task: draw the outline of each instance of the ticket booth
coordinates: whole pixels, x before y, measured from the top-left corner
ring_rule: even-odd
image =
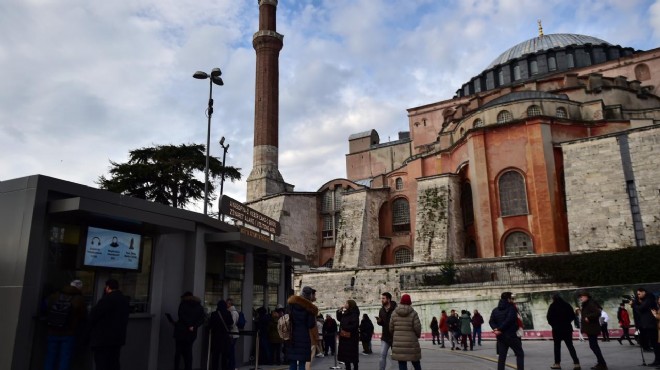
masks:
[[[121,292],[129,297],[131,313],[129,318],[127,341],[121,352],[122,369],[173,369],[173,325],[165,317],[169,312],[175,319],[181,294],[185,291],[192,291],[210,312],[219,299],[231,297],[248,320],[237,359],[244,363],[248,361],[251,353],[250,324],[254,308],[264,306],[271,308],[283,303],[285,294],[291,287],[291,265],[302,257],[285,246],[238,226],[199,214],[40,175],[0,182],[0,232],[3,236],[0,252],[0,292],[4,298],[0,323],[4,329],[0,333],[0,369],[41,369],[45,358],[47,327],[44,317],[45,298],[74,279],[83,280],[82,292],[89,310],[102,297],[105,280],[113,278],[119,281]],[[81,333],[75,353],[73,369],[92,369],[92,357]],[[204,363],[205,344],[203,338],[195,342],[194,368],[201,368]]]

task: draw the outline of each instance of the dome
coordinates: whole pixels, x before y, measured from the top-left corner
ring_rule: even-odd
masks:
[[[601,39],[595,37],[576,34],[549,34],[530,39],[520,43],[510,48],[504,52],[489,64],[487,70],[497,65],[503,64],[515,59],[519,58],[524,55],[554,48],[561,48],[573,45],[583,45],[587,44],[598,45],[612,45]]]

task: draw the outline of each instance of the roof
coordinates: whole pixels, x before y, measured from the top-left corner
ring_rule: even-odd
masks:
[[[608,45],[612,45],[601,39],[590,36],[575,34],[549,34],[530,39],[522,42],[508,49],[490,63],[487,70],[497,65],[504,64],[514,59],[519,58],[524,55],[554,48],[562,48],[574,45],[583,45],[590,44],[599,45],[603,44]]]
[[[370,130],[358,133],[352,134],[349,137],[349,141],[352,140],[353,140],[366,137],[369,137],[376,131],[372,129],[373,130]]]
[[[517,101],[533,99],[552,99],[569,100],[567,95],[563,94],[554,94],[542,91],[530,90],[532,91],[525,91],[513,92],[500,97],[493,100],[482,106],[481,109],[490,107],[501,104]]]

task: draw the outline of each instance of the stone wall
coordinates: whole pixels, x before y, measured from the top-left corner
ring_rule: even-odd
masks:
[[[380,263],[380,258],[387,241],[379,238],[379,226],[378,219],[380,207],[387,199],[387,189],[375,190],[366,189],[347,193],[342,197],[341,220],[337,232],[337,241],[335,245],[335,251],[334,266],[338,268],[351,268],[362,266],[376,265]]]
[[[622,165],[620,151],[616,137],[607,137],[598,139],[579,141],[562,145],[563,154],[567,212],[570,246],[571,251],[579,251],[622,248],[636,244],[632,226],[632,219]]]
[[[654,128],[631,132],[629,136],[629,143],[633,169],[639,203],[645,235],[647,245],[660,244],[660,133],[660,127],[656,126]]]
[[[462,238],[462,233],[458,232],[462,223],[460,207],[458,178],[454,176],[435,176],[418,180],[416,220],[413,261],[418,262],[439,262],[451,259],[460,258],[456,246],[458,242],[457,238]]]
[[[287,193],[263,199],[249,204],[250,207],[280,222],[281,226],[281,235],[275,237],[275,241],[288,246],[291,250],[306,256],[309,263],[314,266],[318,264],[319,214],[317,195],[313,193]]]

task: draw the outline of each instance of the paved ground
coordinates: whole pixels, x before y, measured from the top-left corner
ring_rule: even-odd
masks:
[[[475,347],[474,351],[452,351],[447,348],[443,349],[433,345],[430,341],[423,341],[422,346],[422,356],[421,365],[424,370],[446,369],[451,370],[497,370],[497,358],[495,354],[495,341],[485,341],[482,346]],[[628,344],[621,345],[615,340],[608,342],[600,342],[600,346],[609,368],[614,370],[645,369],[655,369],[652,367],[641,367],[642,360],[639,346],[632,346]],[[548,370],[553,362],[553,341],[530,340],[522,342],[525,353],[525,369],[530,370]],[[595,357],[590,350],[587,342],[574,342],[583,369],[587,370],[596,363]],[[359,370],[369,370],[378,369],[380,342],[376,340],[373,347],[374,355],[360,356]],[[316,358],[312,364],[312,369],[316,370],[327,369],[334,365],[334,359],[330,357]],[[562,369],[573,369],[571,359],[564,345],[562,349]],[[511,351],[507,360],[507,369],[516,369],[516,359]],[[260,366],[261,369],[288,369],[288,367],[278,366]],[[647,364],[654,360],[652,353],[646,352],[644,354]],[[397,363],[389,363],[387,370],[398,370]],[[244,370],[255,368],[254,366],[247,366],[239,369]],[[408,369],[412,369],[411,364]]]

